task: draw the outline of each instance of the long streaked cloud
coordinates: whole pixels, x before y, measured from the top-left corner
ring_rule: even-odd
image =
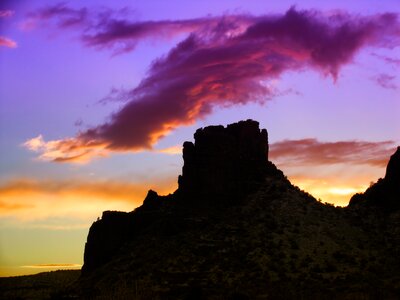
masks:
[[[300,166],[304,167],[308,165],[323,165],[346,164],[371,165],[369,166],[385,167],[396,146],[393,141],[372,142],[364,141],[349,141],[323,142],[310,138],[311,139],[290,140],[286,140],[274,143],[270,145],[270,159],[281,166]]]
[[[83,222],[87,222],[86,228],[93,219],[100,215],[102,211],[111,209],[116,210],[130,211],[141,205],[147,192],[150,188],[158,190],[162,194],[166,194],[173,191],[175,187],[175,180],[163,180],[151,185],[125,182],[107,181],[67,180],[69,181],[22,179],[17,179],[0,184],[0,220],[7,220],[9,219],[18,220],[18,223],[30,222],[32,227],[62,229],[66,226],[70,228],[75,226],[82,227]],[[12,223],[10,220],[5,223]]]
[[[53,24],[58,30],[73,29],[80,29],[80,39],[85,46],[93,47],[99,49],[111,49],[114,53],[118,54],[132,51],[141,40],[146,39],[169,39],[181,34],[195,31],[201,28],[204,30],[207,27],[214,26],[218,23],[220,18],[202,18],[183,20],[140,21],[135,21],[127,19],[132,12],[126,8],[119,10],[115,10],[103,8],[102,9],[74,8],[69,6],[64,3],[59,3],[30,13],[25,23],[25,27],[32,28],[44,24]],[[247,18],[243,16],[226,17],[233,18],[237,21],[245,22]]]
[[[349,64],[360,50],[367,47],[391,47],[400,45],[400,27],[397,15],[389,13],[366,16],[351,15],[342,12],[326,14],[316,11],[301,11],[291,8],[284,15],[244,16],[228,16],[182,21],[131,22],[106,14],[104,24],[99,24],[85,9],[73,10],[61,5],[58,10],[40,18],[54,20],[62,28],[83,28],[82,39],[86,45],[102,48],[114,48],[122,44],[123,51],[130,51],[139,40],[158,34],[158,29],[145,29],[137,30],[135,26],[150,28],[165,27],[168,35],[176,31],[175,26],[183,27],[191,33],[166,55],[154,61],[149,69],[145,78],[133,89],[114,94],[124,101],[121,109],[113,113],[106,122],[77,133],[75,137],[46,142],[40,151],[42,157],[51,157],[53,161],[64,162],[82,161],[113,151],[138,151],[152,148],[157,141],[179,126],[189,125],[211,113],[215,108],[246,104],[252,102],[265,103],[275,95],[269,83],[286,72],[313,69],[336,79],[342,66]]]

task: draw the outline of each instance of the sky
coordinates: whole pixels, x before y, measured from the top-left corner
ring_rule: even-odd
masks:
[[[270,158],[292,182],[324,202],[344,207],[354,193],[364,191],[371,183],[384,176],[386,163],[400,142],[400,0],[310,1],[183,1],[179,0],[123,1],[77,1],[0,1],[0,276],[30,274],[62,268],[80,268],[83,263],[83,251],[89,227],[105,210],[131,211],[141,204],[149,188],[157,190],[160,195],[175,191],[182,165],[181,146],[185,140],[193,141],[193,133],[197,128],[217,124],[225,125],[245,119],[255,119],[269,132]]]

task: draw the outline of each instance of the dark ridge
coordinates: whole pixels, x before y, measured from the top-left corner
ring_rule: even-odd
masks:
[[[318,201],[307,193],[292,185],[283,174],[268,159],[268,135],[266,129],[260,130],[258,122],[247,120],[226,126],[209,126],[196,131],[193,142],[184,142],[182,175],[178,177],[179,188],[172,194],[163,197],[150,190],[141,206],[129,213],[108,211],[91,226],[86,244],[81,278],[68,296],[86,299],[334,299],[396,299],[400,291],[400,228],[399,191],[400,149],[391,157],[385,176],[364,193],[355,195],[347,208],[338,208]]]

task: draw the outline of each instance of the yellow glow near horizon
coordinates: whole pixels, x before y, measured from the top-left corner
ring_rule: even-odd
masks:
[[[358,189],[351,187],[335,187],[328,189],[327,192],[334,195],[352,195],[356,193],[364,191],[366,188],[367,187],[362,187]]]
[[[65,264],[42,264],[32,265],[20,266],[20,268],[24,268],[41,269],[60,269],[64,268],[71,269],[78,269],[82,267],[82,265],[80,264],[67,263]]]
[[[361,193],[365,191],[368,187],[368,185],[358,183],[358,182],[349,183],[349,185],[338,184],[337,186],[333,186],[325,180],[311,179],[308,180],[303,178],[301,180],[295,177],[290,179],[293,184],[299,186],[303,190],[311,194],[317,199],[319,199],[323,202],[334,204],[336,206],[347,206],[352,196],[356,193]]]
[[[176,181],[171,179],[165,180],[155,185],[139,184],[111,181],[82,181],[74,180],[64,181],[50,180],[42,181],[26,179],[19,179],[0,185],[0,276],[9,276],[26,275],[61,269],[80,269],[83,262],[83,249],[90,225],[106,210],[131,211],[142,204],[148,190],[152,188],[156,190],[161,194],[168,194],[176,189]],[[57,262],[69,262],[61,264]]]
[[[72,266],[68,266],[64,264],[60,264],[60,266],[56,267],[57,266],[51,267],[52,266],[47,267],[43,266],[44,267],[28,266],[6,267],[0,267],[0,277],[21,276],[28,275],[32,275],[44,272],[47,272],[61,270],[80,270],[82,266],[83,265],[77,264],[69,264]]]

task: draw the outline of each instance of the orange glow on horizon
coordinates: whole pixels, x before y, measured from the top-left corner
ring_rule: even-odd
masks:
[[[43,221],[42,227],[48,218],[70,218],[81,220],[77,225],[66,224],[48,225],[51,226],[56,226],[55,229],[67,229],[63,226],[76,226],[81,227],[90,223],[105,210],[112,210],[131,211],[141,205],[149,189],[156,189],[161,194],[167,194],[176,188],[175,180],[167,180],[154,185],[138,184],[108,181],[87,182],[73,181],[40,181],[19,179],[0,186],[0,218],[14,219],[22,222]]]

